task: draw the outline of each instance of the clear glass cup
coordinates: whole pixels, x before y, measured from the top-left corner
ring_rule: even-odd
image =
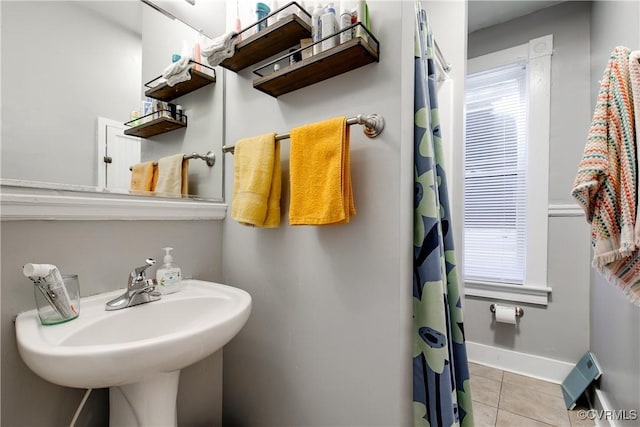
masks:
[[[80,308],[80,302],[79,281],[77,275],[63,275],[64,288],[60,287],[58,288],[41,283],[34,285],[34,294],[39,317],[43,325],[51,325],[66,322],[79,316]]]

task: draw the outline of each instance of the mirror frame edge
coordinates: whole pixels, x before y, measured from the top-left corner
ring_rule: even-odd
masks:
[[[222,220],[226,217],[227,203],[216,201],[153,198],[146,196],[140,196],[112,193],[95,193],[79,192],[70,185],[32,186],[24,181],[4,179],[0,179],[0,220],[102,220]]]

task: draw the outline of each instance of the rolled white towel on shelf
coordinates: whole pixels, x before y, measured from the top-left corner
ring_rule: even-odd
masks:
[[[217,66],[225,59],[232,57],[235,52],[235,45],[238,40],[236,31],[230,31],[211,40],[211,42],[201,48],[201,56],[208,59],[207,60],[210,66]]]
[[[166,67],[162,74],[162,76],[166,81],[169,86],[173,86],[181,82],[187,81],[191,78],[190,71],[190,61],[193,59],[189,56],[185,56],[180,58],[177,62],[173,63]]]

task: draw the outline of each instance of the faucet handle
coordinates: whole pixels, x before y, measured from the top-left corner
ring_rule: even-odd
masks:
[[[151,258],[147,258],[145,261],[146,265],[138,267],[134,269],[131,274],[132,278],[140,280],[144,280],[145,276],[144,275],[145,270],[156,263],[156,260]]]

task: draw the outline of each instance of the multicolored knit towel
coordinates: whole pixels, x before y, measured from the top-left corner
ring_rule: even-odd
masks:
[[[624,292],[628,299],[636,305],[640,307],[640,249],[637,248],[629,257],[608,264],[599,269],[605,279],[616,286]],[[636,137],[640,137],[640,51],[633,51],[629,56],[629,70],[631,86],[631,95],[633,104],[635,121],[635,131]],[[636,221],[636,243],[640,245],[639,235],[640,225],[640,221]],[[640,143],[640,138],[637,142]]]
[[[629,58],[629,70],[631,87],[631,91],[635,116],[636,149],[638,153],[640,142],[640,50],[637,50],[630,53]],[[636,229],[635,233],[636,239],[636,244],[640,247],[640,221],[636,220]],[[640,172],[640,159],[638,159],[638,169]]]
[[[629,49],[625,47],[616,47],[612,53],[602,78],[597,102],[584,152],[572,190],[572,195],[584,210],[587,220],[591,225],[591,242],[594,249],[593,265],[599,269],[610,263],[630,256],[636,247],[636,239],[634,233],[636,214],[636,179],[637,171],[633,105],[629,69]]]

